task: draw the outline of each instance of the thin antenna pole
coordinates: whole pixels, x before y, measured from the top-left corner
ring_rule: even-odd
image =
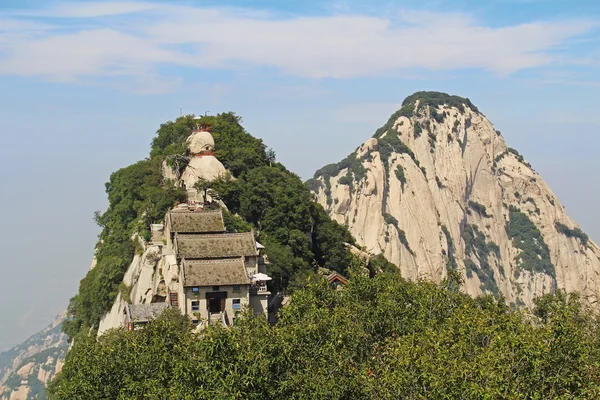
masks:
[[[183,115],[182,110],[182,106],[180,106],[180,116],[182,116]]]

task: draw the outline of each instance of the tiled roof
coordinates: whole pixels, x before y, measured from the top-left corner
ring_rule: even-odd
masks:
[[[177,234],[176,237],[177,254],[179,258],[192,259],[221,258],[226,258],[248,256],[256,256],[256,243],[252,231],[245,233],[202,234]]]
[[[222,214],[220,210],[202,211],[198,211],[178,210],[176,209],[169,212],[169,220],[171,232],[188,233],[211,233],[224,232],[225,230]]]
[[[167,307],[168,309],[168,304],[164,302],[159,303],[139,304],[127,305],[128,310],[127,311],[128,316],[131,318],[131,322],[147,322],[158,317]]]
[[[251,284],[247,275],[242,258],[229,258],[227,259],[205,260],[184,260],[183,264],[185,280],[184,281],[184,286],[213,286],[238,285]]]

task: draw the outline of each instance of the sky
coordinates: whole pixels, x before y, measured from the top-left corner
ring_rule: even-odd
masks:
[[[511,147],[517,148],[550,185],[576,222],[595,240],[600,240],[599,182],[600,111],[600,2],[549,0],[324,1],[95,1],[1,0],[0,9],[0,168],[4,171],[0,201],[3,214],[0,235],[4,300],[0,305],[0,349],[14,345],[48,324],[68,303],[89,268],[99,229],[93,224],[93,211],[107,208],[104,184],[112,172],[147,156],[150,142],[160,124],[184,113],[200,114],[233,111],[242,117],[245,128],[275,150],[278,160],[306,180],[321,166],[341,160],[382,126],[407,96],[419,90],[434,90],[467,97],[492,121]]]

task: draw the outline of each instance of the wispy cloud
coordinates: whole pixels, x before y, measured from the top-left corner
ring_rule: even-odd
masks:
[[[265,67],[274,68],[285,74],[308,78],[349,78],[387,74],[416,69],[436,70],[481,69],[500,74],[509,74],[523,69],[540,67],[565,59],[565,45],[594,31],[597,27],[596,21],[586,20],[542,21],[503,27],[490,27],[466,14],[422,12],[398,9],[388,17],[342,14],[320,17],[284,17],[248,9],[186,7],[144,2],[92,2],[63,4],[39,11],[14,11],[0,15],[0,74],[36,77],[58,81],[76,81],[82,79],[136,77],[147,92],[166,91],[180,83],[176,77],[166,77],[159,73],[169,66],[208,69],[244,70]]]

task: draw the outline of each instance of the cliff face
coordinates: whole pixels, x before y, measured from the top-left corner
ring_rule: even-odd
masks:
[[[14,347],[7,351],[0,354],[0,400],[45,399],[45,387],[62,368],[68,346],[66,336],[61,333],[61,324],[64,319],[65,315],[59,315],[51,324],[19,345]]]
[[[458,270],[465,278],[463,289],[472,296],[487,292],[496,295],[503,294],[509,303],[531,306],[534,297],[558,288],[582,292],[587,296],[595,296],[600,282],[600,249],[577,226],[548,186],[516,150],[508,148],[501,135],[492,124],[469,100],[434,92],[419,92],[407,98],[401,107],[377,133],[342,162],[321,168],[309,183],[318,200],[336,221],[347,224],[359,243],[372,253],[381,253],[400,268],[404,277],[415,279],[423,277],[439,281],[445,277],[447,268]]]

